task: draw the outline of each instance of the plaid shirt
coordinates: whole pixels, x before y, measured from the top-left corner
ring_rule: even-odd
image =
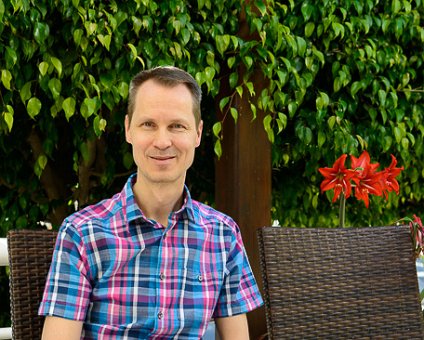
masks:
[[[133,175],[127,182],[122,191],[111,198],[77,212],[66,219],[60,228],[51,266],[39,311],[39,315],[51,315],[84,322],[82,339],[162,339],[166,338],[185,339],[198,339],[202,337],[211,318],[230,316],[248,312],[258,307],[263,303],[246,255],[238,226],[231,218],[205,205],[191,199],[186,187],[183,208],[170,214],[166,228],[145,217],[135,202],[132,186],[135,180]]]

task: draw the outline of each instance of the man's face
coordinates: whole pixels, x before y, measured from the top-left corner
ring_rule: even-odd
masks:
[[[195,148],[200,145],[203,122],[196,126],[195,118],[193,112],[193,102],[191,94],[187,87],[182,84],[172,87],[168,87],[161,85],[154,80],[147,80],[137,91],[133,115],[130,123],[127,115],[125,122],[125,131],[127,143],[132,143],[134,160],[138,168],[138,181],[147,184],[171,183],[180,184],[184,183],[187,169],[192,165]]]

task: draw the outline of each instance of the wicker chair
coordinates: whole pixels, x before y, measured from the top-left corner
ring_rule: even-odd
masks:
[[[7,233],[10,269],[10,288],[11,310],[13,340],[36,340],[41,338],[44,317],[37,316],[38,307],[43,293],[46,277],[51,263],[52,255],[57,233],[52,231],[44,230],[13,230]]]
[[[409,339],[424,339],[423,320],[420,305],[416,270],[408,226],[396,227],[351,228],[343,229],[265,227],[258,230],[258,234],[268,333],[269,339],[344,339],[348,338]]]

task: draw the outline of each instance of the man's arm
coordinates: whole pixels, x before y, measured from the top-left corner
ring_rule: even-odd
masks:
[[[229,317],[215,318],[216,327],[221,340],[249,340],[249,334],[248,325],[247,321],[246,314],[242,314],[238,315]]]
[[[58,317],[51,316],[47,316],[44,323],[43,331],[42,336],[42,340],[55,340],[59,339],[64,340],[79,340],[81,337],[83,322],[81,321],[76,321]]]

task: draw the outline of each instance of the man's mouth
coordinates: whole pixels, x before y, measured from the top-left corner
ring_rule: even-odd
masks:
[[[175,156],[171,155],[162,156],[156,155],[158,156],[153,155],[149,157],[155,160],[162,161],[163,161],[175,158]]]

